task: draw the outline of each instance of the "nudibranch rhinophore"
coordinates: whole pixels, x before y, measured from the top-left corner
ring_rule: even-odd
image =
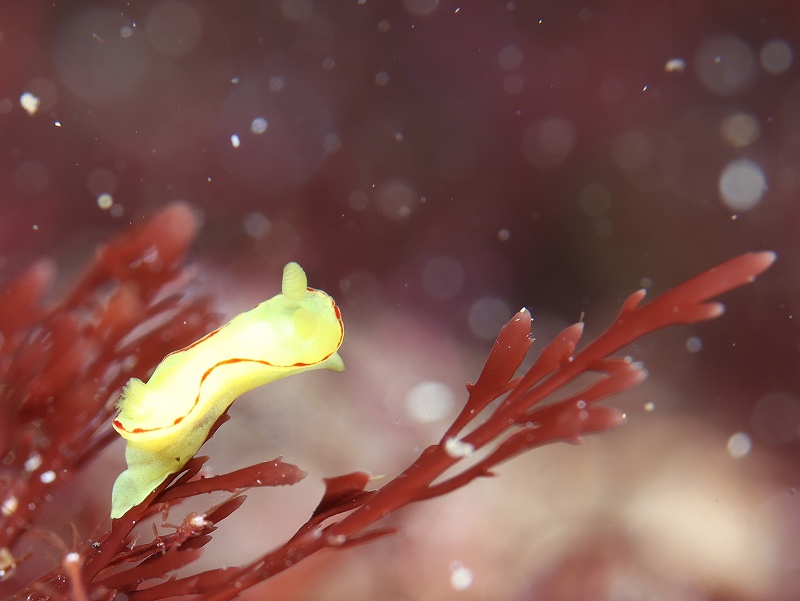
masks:
[[[298,264],[291,262],[284,267],[281,293],[232,319],[226,324],[193,343],[166,356],[146,383],[133,377],[126,385],[117,403],[119,412],[112,425],[127,442],[125,455],[128,468],[120,474],[113,486],[111,517],[118,518],[140,503],[171,474],[181,469],[195,454],[205,441],[212,426],[237,397],[250,390],[273,381],[309,370],[324,369],[339,372],[344,371],[344,363],[337,352],[343,340],[344,331],[341,314],[333,299],[324,291],[308,288],[306,274]]]

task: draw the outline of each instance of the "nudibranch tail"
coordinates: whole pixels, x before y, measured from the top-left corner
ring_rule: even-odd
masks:
[[[296,303],[300,303],[305,297],[307,289],[307,278],[303,269],[296,262],[290,262],[284,267],[282,279],[282,293],[289,302]]]

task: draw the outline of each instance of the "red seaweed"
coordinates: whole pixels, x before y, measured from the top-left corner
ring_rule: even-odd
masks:
[[[449,493],[480,477],[491,476],[493,467],[534,447],[558,441],[579,443],[584,435],[610,430],[625,422],[620,410],[596,403],[639,384],[647,375],[641,364],[612,356],[640,337],[670,325],[693,323],[718,317],[724,308],[712,298],[752,281],[775,261],[773,252],[746,253],[704,272],[641,307],[644,290],[631,295],[607,330],[580,350],[582,323],[563,329],[522,376],[515,375],[531,347],[531,315],[523,308],[503,327],[475,384],[467,384],[468,397],[461,411],[439,441],[426,448],[404,471],[373,491],[366,471],[325,479],[326,490],[315,511],[290,540],[241,567],[209,570],[189,576],[164,578],[197,559],[219,524],[245,502],[243,491],[252,487],[296,484],[306,473],[279,458],[213,477],[199,476],[206,457],[195,457],[96,540],[83,540],[64,552],[62,564],[17,593],[13,599],[110,599],[123,592],[130,601],[150,601],[176,597],[222,600],[235,598],[241,591],[267,579],[322,549],[341,549],[396,533],[397,529],[377,524],[402,507]],[[116,393],[129,377],[146,375],[164,354],[197,338],[216,323],[210,299],[172,295],[159,299],[166,285],[187,279],[183,261],[197,226],[187,205],[173,204],[143,226],[101,247],[92,263],[64,299],[44,307],[40,301],[54,277],[51,263],[39,262],[7,284],[0,293],[0,409],[5,418],[0,425],[0,481],[3,493],[0,521],[0,574],[12,572],[16,561],[12,553],[21,536],[35,525],[45,500],[78,469],[87,469],[88,459],[115,438],[109,424]],[[132,534],[136,524],[180,504],[186,498],[221,490],[232,492],[230,498],[202,513],[189,513],[172,531],[141,542]],[[582,389],[564,396],[564,387],[587,373],[595,378]],[[223,414],[209,437],[227,420]],[[102,516],[97,526],[100,531],[107,518]],[[153,320],[152,329],[139,327]]]

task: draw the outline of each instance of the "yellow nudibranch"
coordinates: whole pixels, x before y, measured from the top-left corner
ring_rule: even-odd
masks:
[[[333,299],[323,291],[307,287],[306,274],[297,263],[289,263],[283,268],[282,293],[231,319],[228,323],[186,347],[168,354],[157,367],[147,383],[133,377],[126,385],[117,403],[118,413],[112,425],[127,442],[125,455],[128,468],[118,477],[113,486],[111,517],[118,518],[140,503],[171,474],[181,469],[203,444],[212,426],[236,398],[245,392],[275,380],[309,370],[324,369],[341,372],[345,366],[337,352],[343,340],[344,330],[340,312]]]

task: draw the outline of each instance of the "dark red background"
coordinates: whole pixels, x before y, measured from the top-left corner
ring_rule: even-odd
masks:
[[[800,97],[797,60],[800,5],[792,1],[523,1],[507,2],[251,1],[171,3],[150,2],[4,2],[0,9],[0,280],[14,275],[42,254],[56,257],[64,282],[100,241],[179,198],[199,209],[205,224],[194,251],[203,287],[215,289],[215,273],[241,283],[244,297],[264,297],[285,260],[300,260],[314,285],[334,294],[353,327],[390,309],[438,326],[469,349],[488,350],[488,342],[471,331],[469,316],[478,300],[491,296],[512,311],[524,305],[543,320],[569,323],[585,312],[589,331],[597,331],[627,294],[648,282],[655,294],[720,261],[749,250],[775,249],[779,262],[753,286],[727,295],[728,315],[717,321],[643,341],[633,351],[678,398],[667,410],[725,432],[749,431],[756,446],[788,468],[771,483],[777,491],[797,485],[798,436],[779,444],[754,435],[753,409],[767,393],[782,392],[793,398],[776,420],[798,419],[798,308]],[[721,37],[737,40],[752,52],[744,85],[713,91],[698,74],[703,46]],[[717,183],[726,164],[743,157],[761,166],[768,186],[760,202],[749,211],[733,211],[722,202]],[[574,143],[553,165],[529,161],[524,150],[527,129],[552,118],[573,131]],[[761,132],[752,144],[733,148],[719,132],[725,118],[737,112],[752,116]],[[438,299],[425,287],[424,268],[439,256],[456,269],[454,291]],[[764,44],[781,39],[796,54],[788,70],[770,74],[758,60]],[[606,204],[593,214],[580,199],[589,186],[601,186]],[[19,105],[23,92],[38,94],[43,105],[31,116]],[[632,138],[642,145],[629,156],[636,166],[619,159],[620,148]],[[683,341],[694,334],[702,339],[702,352],[687,354]],[[116,210],[98,207],[98,191],[111,192]],[[259,115],[267,118],[267,131],[257,135],[248,128]],[[685,61],[685,70],[667,71],[664,66],[675,57]],[[229,289],[216,287],[223,304],[232,303]],[[113,183],[90,184],[92,173]]]

